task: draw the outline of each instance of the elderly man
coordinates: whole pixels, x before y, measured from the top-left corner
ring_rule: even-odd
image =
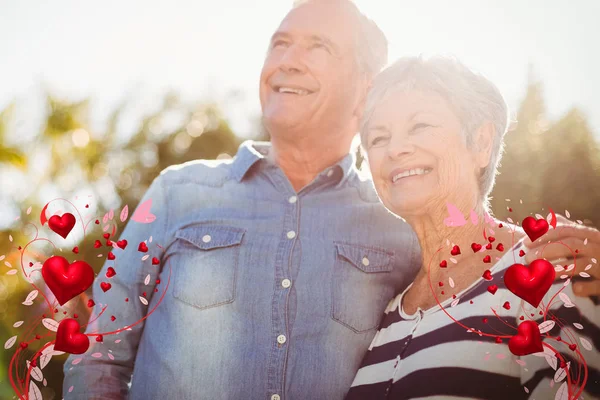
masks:
[[[260,96],[265,124],[273,144],[245,142],[232,162],[198,161],[166,169],[154,182],[142,200],[151,199],[156,220],[150,224],[129,223],[122,235],[131,245],[106,264],[98,279],[111,283],[112,288],[104,294],[95,283],[93,300],[107,306],[107,312],[87,329],[88,333],[113,331],[143,318],[158,302],[170,276],[170,285],[158,308],[141,324],[95,343],[78,365],[72,365],[74,355],[65,363],[65,399],[109,399],[120,398],[145,399],[341,399],[349,387],[389,300],[411,282],[420,263],[419,247],[411,229],[381,206],[370,182],[358,178],[350,148],[358,126],[364,98],[372,77],[386,64],[387,44],[383,33],[348,0],[304,2],[295,6],[274,33],[260,79]],[[138,244],[152,236],[148,254],[161,260],[159,267],[140,260],[143,254],[136,251]],[[117,275],[105,279],[107,267],[113,266]],[[146,306],[137,299],[145,293],[150,304]],[[104,354],[100,359],[89,356],[95,351]],[[149,273],[151,277],[149,286],[143,283]]]
[[[264,123],[271,136],[272,144],[245,142],[232,162],[196,161],[164,170],[141,200],[151,199],[156,220],[150,224],[129,223],[121,236],[134,248],[117,254],[116,260],[107,262],[98,278],[103,282],[109,265],[117,271],[110,279],[112,288],[105,293],[94,284],[94,301],[107,307],[106,313],[88,327],[87,333],[110,332],[142,319],[161,302],[143,323],[94,343],[77,366],[71,362],[79,356],[71,356],[65,364],[65,399],[192,399],[341,399],[348,390],[361,360],[378,327],[380,317],[389,300],[412,281],[421,263],[416,237],[407,224],[388,213],[379,202],[371,182],[358,177],[350,144],[356,134],[366,92],[373,77],[386,64],[387,43],[383,33],[348,0],[306,1],[294,6],[273,36],[259,82]],[[159,266],[143,260],[136,247],[146,240],[149,256],[158,258]],[[145,305],[137,299],[141,296],[150,302]],[[89,356],[99,351],[100,359]]]

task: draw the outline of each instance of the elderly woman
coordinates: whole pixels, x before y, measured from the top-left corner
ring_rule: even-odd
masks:
[[[556,392],[562,390],[569,396],[576,395],[584,380],[584,364],[578,354],[583,354],[588,367],[585,398],[599,395],[598,352],[581,348],[599,345],[600,335],[595,317],[596,309],[590,299],[577,298],[576,308],[555,298],[548,311],[550,298],[564,287],[560,279],[551,287],[538,308],[531,306],[506,288],[503,277],[508,268],[516,263],[525,264],[524,233],[514,227],[488,217],[488,199],[501,155],[508,119],[507,106],[500,92],[490,81],[451,58],[437,57],[432,59],[402,58],[379,75],[368,97],[361,135],[376,190],[383,204],[392,212],[404,218],[416,232],[422,249],[422,267],[413,283],[388,305],[382,322],[348,394],[347,399],[470,398],[487,399],[554,398]],[[539,344],[535,355],[516,356],[508,348],[509,339],[517,334],[517,326],[527,321],[551,320],[556,317],[556,326],[544,335],[544,341],[562,353],[562,363],[547,346],[544,357]],[[563,372],[565,368],[571,368],[570,385]],[[572,323],[582,323],[583,330],[574,332]],[[574,299],[570,284],[562,292]]]

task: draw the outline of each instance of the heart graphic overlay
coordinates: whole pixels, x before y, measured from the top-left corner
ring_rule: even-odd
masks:
[[[549,227],[548,223],[545,219],[541,219],[537,220],[531,216],[527,216],[522,222],[522,226],[531,241],[533,242],[544,235],[548,231]]]
[[[536,322],[532,321],[523,321],[518,327],[518,333],[510,339],[508,343],[509,349],[515,356],[522,356],[540,352],[543,352],[543,348],[540,331]]]
[[[76,220],[73,214],[69,213],[66,213],[61,216],[54,215],[48,220],[48,225],[50,229],[61,236],[66,239],[66,238],[73,228],[75,226]]]
[[[43,263],[42,270],[42,275],[46,283],[59,302],[61,306],[73,298],[82,293],[90,287],[94,280],[94,272],[90,265],[83,261],[76,261],[70,264],[64,257],[58,256],[52,256]]]
[[[533,306],[537,308],[543,298],[550,288],[555,279],[556,274],[554,268],[551,263],[543,259],[536,259],[527,267],[521,264],[514,264],[506,270],[504,277],[504,281],[508,289],[513,293]]]
[[[75,319],[67,318],[60,322],[57,330],[56,341],[54,347],[55,350],[67,352],[73,354],[82,354],[86,352],[89,347],[89,338],[80,332],[80,325]]]

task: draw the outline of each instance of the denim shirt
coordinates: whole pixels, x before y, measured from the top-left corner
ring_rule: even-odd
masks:
[[[417,237],[407,223],[387,211],[379,201],[371,181],[362,177],[355,167],[355,158],[351,153],[319,175],[297,193],[281,169],[266,159],[270,144],[248,141],[242,144],[234,160],[200,160],[166,168],[154,181],[142,200],[152,199],[151,213],[157,217],[151,224],[129,221],[120,238],[129,241],[124,250],[114,248],[115,260],[107,260],[93,287],[94,315],[106,305],[106,312],[87,327],[86,333],[109,332],[132,324],[157,307],[145,321],[117,334],[105,335],[101,344],[91,337],[89,350],[83,355],[70,355],[65,365],[64,398],[68,400],[129,398],[137,400],[160,399],[342,399],[349,388],[389,301],[412,281],[421,263]],[[147,254],[137,250],[141,241],[147,242]],[[112,288],[104,293],[99,282],[109,282]],[[106,278],[107,267],[113,267],[117,275]],[[153,256],[161,261],[157,266],[152,263]],[[143,305],[140,295],[150,303]]]

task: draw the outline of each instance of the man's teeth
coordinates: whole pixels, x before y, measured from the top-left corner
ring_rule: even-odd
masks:
[[[399,179],[405,177],[416,175],[423,175],[427,174],[431,172],[431,169],[427,168],[428,169],[419,168],[415,168],[417,169],[412,169],[401,173],[396,175],[391,179],[394,183]]]
[[[279,93],[292,93],[300,95],[307,95],[308,93],[308,91],[306,90],[289,88],[285,87],[280,87],[278,90]]]

